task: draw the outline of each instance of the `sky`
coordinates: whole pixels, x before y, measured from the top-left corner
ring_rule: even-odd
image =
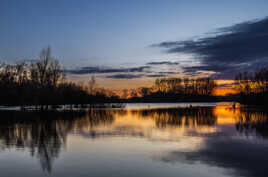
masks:
[[[87,81],[91,75],[95,75],[100,86],[117,88],[134,87],[149,85],[158,77],[189,77],[210,76],[223,80],[233,79],[234,74],[241,71],[257,69],[268,64],[267,58],[268,54],[268,0],[227,0],[223,1],[205,0],[93,0],[1,0],[0,9],[0,61],[5,62],[14,62],[20,60],[36,59],[43,47],[51,46],[53,55],[60,61],[70,79]]]

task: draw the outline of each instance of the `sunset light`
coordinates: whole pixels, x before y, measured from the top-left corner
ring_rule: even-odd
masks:
[[[232,177],[268,177],[268,109],[268,0],[226,0],[222,1],[210,0],[201,1],[195,0],[0,0],[0,163],[0,177]]]

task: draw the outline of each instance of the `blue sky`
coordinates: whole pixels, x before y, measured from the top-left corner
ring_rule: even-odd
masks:
[[[177,41],[186,40],[203,35],[219,28],[229,26],[258,18],[264,18],[268,16],[268,0],[227,0],[223,1],[207,0],[91,0],[1,0],[0,11],[0,34],[1,38],[0,47],[0,59],[6,61],[12,61],[22,59],[29,59],[36,58],[42,48],[50,45],[54,54],[66,68],[82,67],[87,66],[136,66],[155,61],[156,62],[166,61],[179,62],[183,63],[187,56],[180,53],[167,53],[162,47],[149,47],[152,45],[167,41]]]

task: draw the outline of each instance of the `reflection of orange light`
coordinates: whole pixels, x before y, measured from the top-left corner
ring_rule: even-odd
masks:
[[[239,110],[237,109],[235,110],[230,107],[226,107],[216,106],[213,110],[214,115],[218,116],[217,117],[217,123],[220,124],[233,124],[237,121],[234,118],[235,115],[239,114]]]

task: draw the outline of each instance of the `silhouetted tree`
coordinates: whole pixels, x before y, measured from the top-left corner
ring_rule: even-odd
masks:
[[[236,89],[239,91],[240,95],[240,102],[246,104],[260,104],[258,105],[268,104],[268,100],[267,102],[268,96],[268,69],[264,68],[263,68],[253,73],[244,72],[242,73],[238,73],[235,78],[236,84]]]
[[[18,62],[15,64],[0,64],[0,105],[12,106],[17,105],[24,109],[25,106],[34,105],[36,109],[47,109],[53,105],[64,105],[68,104],[72,106],[76,104],[76,107],[83,105],[108,102],[117,102],[118,98],[113,97],[113,101],[105,95],[105,91],[101,89],[96,90],[95,86],[96,84],[95,77],[92,75],[88,88],[80,85],[64,81],[65,76],[59,63],[51,54],[51,50],[50,47],[43,49],[38,59],[29,64],[22,62]]]
[[[135,101],[156,102],[172,102],[192,100],[195,99],[196,101],[207,98],[206,99],[206,101],[209,101],[209,97],[211,97],[212,93],[216,86],[216,82],[213,79],[209,78],[205,78],[191,79],[187,78],[183,79],[179,78],[163,78],[161,79],[156,79],[154,84],[153,86],[148,88],[146,87],[142,87],[138,89],[140,97],[140,98],[135,97],[131,100]]]

